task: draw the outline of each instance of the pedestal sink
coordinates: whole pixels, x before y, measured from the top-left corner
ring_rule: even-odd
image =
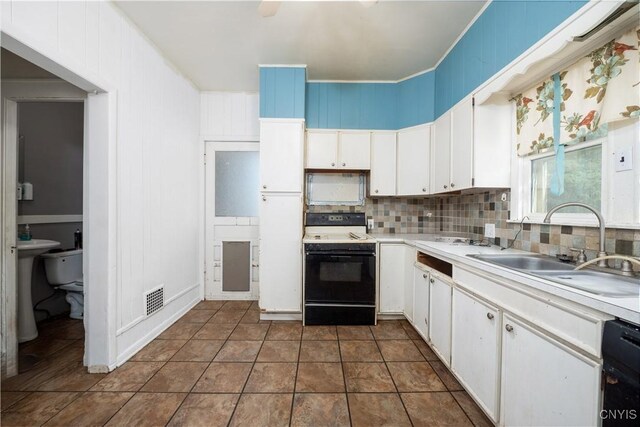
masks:
[[[17,247],[18,252],[18,342],[21,343],[35,339],[38,335],[33,308],[33,304],[31,296],[31,282],[33,262],[35,256],[42,254],[53,248],[60,246],[60,242],[50,240],[38,239],[34,239],[27,241],[18,241]]]

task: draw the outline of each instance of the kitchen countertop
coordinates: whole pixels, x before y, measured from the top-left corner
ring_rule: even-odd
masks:
[[[640,325],[640,280],[638,297],[616,298],[593,294],[566,286],[534,276],[526,272],[511,269],[466,256],[472,254],[530,254],[532,253],[514,249],[502,250],[497,246],[486,247],[435,241],[439,237],[447,236],[464,237],[458,233],[447,233],[442,235],[426,234],[370,234],[377,242],[386,243],[405,243],[430,254],[456,264],[479,269],[486,273],[515,282],[519,284],[543,291],[607,314],[635,323]]]

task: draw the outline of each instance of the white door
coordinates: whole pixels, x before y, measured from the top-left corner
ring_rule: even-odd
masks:
[[[380,244],[380,248],[378,257],[379,265],[379,312],[385,314],[403,314],[404,304],[405,259],[405,244]]]
[[[453,191],[472,187],[473,169],[473,108],[473,98],[469,97],[456,105],[451,112],[451,158],[450,187]]]
[[[430,293],[429,300],[430,304],[429,311],[429,337],[434,349],[439,355],[447,366],[450,366],[451,344],[451,308],[452,292],[451,285],[446,281],[440,278],[436,274],[430,273]]]
[[[2,143],[0,147],[0,186],[2,193],[0,216],[0,225],[2,229],[2,239],[0,267],[0,283],[1,289],[0,302],[1,330],[2,341],[1,345],[2,353],[2,377],[17,375],[18,371],[17,309],[17,236],[16,224],[17,212],[17,143],[18,133],[17,102],[5,99],[3,103],[3,119]]]
[[[303,178],[303,166],[304,125],[301,121],[294,122],[270,121],[262,119],[260,129],[260,163],[269,167],[260,167],[260,191],[277,192],[302,192]]]
[[[308,131],[306,142],[306,160],[305,167],[308,169],[334,169],[338,167],[338,132],[334,131]]]
[[[296,193],[263,193],[260,202],[260,216],[261,220],[260,233],[260,281],[261,285],[259,305],[261,309],[273,313],[282,312],[286,313],[295,312],[301,312],[302,296],[302,255],[303,209],[302,194]]]
[[[451,368],[453,372],[457,374],[466,388],[496,423],[498,412],[499,389],[500,353],[500,314],[497,309],[459,289],[453,288],[452,315],[452,335]]]
[[[259,144],[255,142],[206,142],[206,193],[205,202],[206,206],[205,291],[205,299],[257,299],[259,291],[259,276],[258,272],[259,258],[259,228],[258,224],[259,206]]]
[[[370,170],[370,142],[371,136],[370,132],[340,132],[339,141],[339,158],[338,167],[345,169]]]
[[[371,136],[371,158],[370,165],[371,169],[370,176],[370,192],[371,196],[396,196],[396,132],[373,132]]]
[[[449,111],[440,117],[434,124],[433,159],[432,157],[433,177],[433,186],[432,193],[438,193],[451,191],[450,184],[450,169],[451,159],[450,155],[451,149],[451,116]]]
[[[397,195],[425,195],[429,194],[430,155],[430,136],[431,130],[430,126],[420,126],[398,132],[397,149]]]
[[[429,272],[418,267],[414,266],[413,272],[414,292],[413,302],[414,306],[413,319],[413,324],[416,329],[422,336],[425,341],[428,341],[429,303]]]
[[[501,425],[512,426],[592,426],[599,425],[601,364],[591,360],[572,350],[543,333],[510,316],[505,314],[503,318],[502,336]]]

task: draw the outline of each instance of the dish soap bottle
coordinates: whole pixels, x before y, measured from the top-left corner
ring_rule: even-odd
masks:
[[[30,241],[32,238],[30,228],[31,227],[27,224],[25,224],[24,231],[20,234],[19,235],[19,240],[24,241]]]

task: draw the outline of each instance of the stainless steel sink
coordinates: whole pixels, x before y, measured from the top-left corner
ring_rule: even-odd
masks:
[[[603,272],[588,270],[580,270],[578,271],[530,271],[531,274],[570,287],[594,294],[610,297],[640,297],[640,279],[625,277]]]
[[[512,254],[496,255],[471,254],[467,256],[512,269],[528,271],[534,270],[538,271],[543,270],[573,270],[575,266],[561,262],[549,257],[542,255]]]

